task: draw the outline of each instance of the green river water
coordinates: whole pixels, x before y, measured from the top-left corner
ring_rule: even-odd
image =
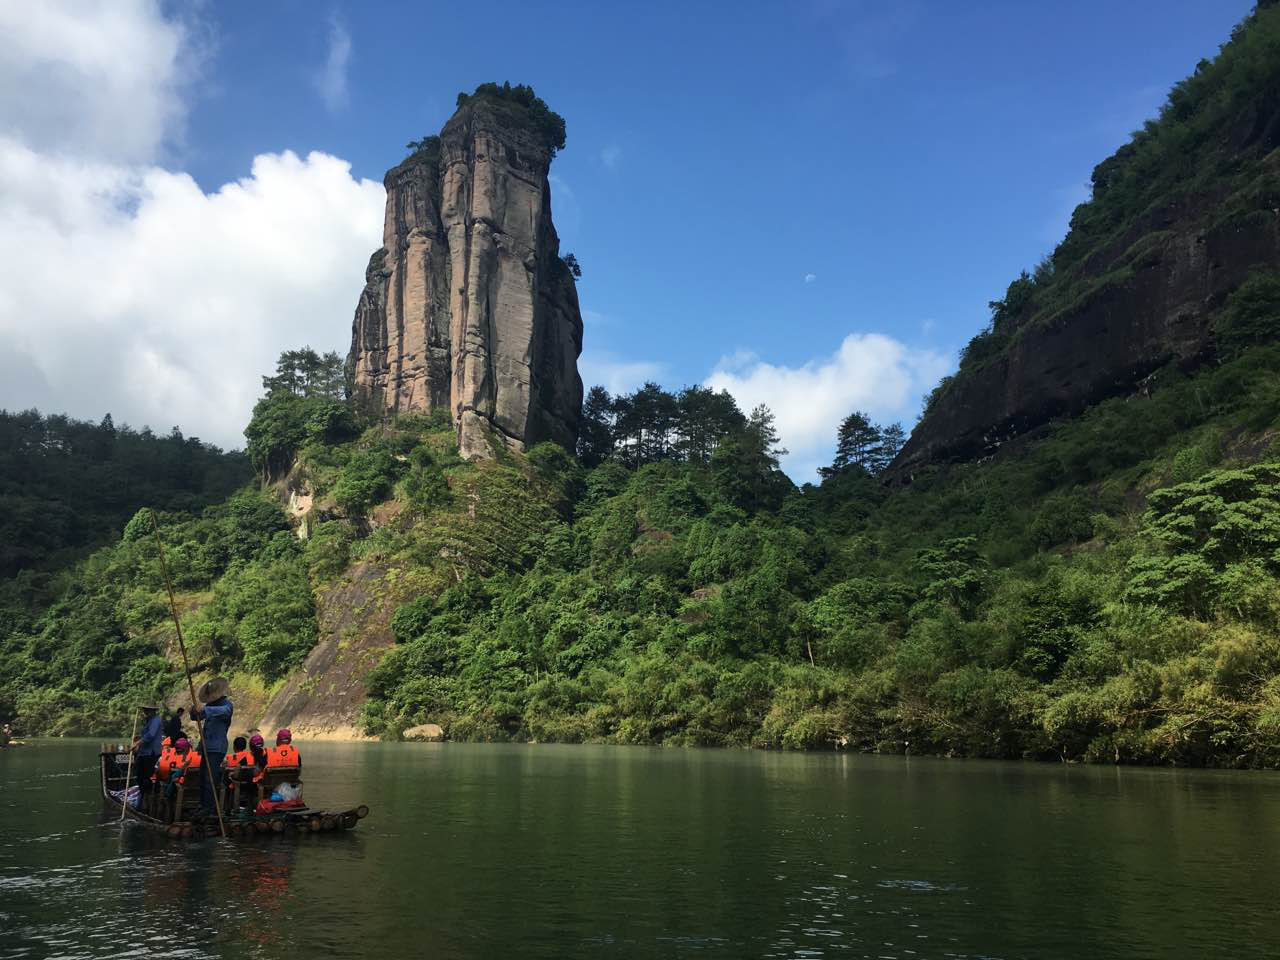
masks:
[[[1280,956],[1280,775],[1017,764],[826,754],[560,746],[303,743],[308,801],[314,806],[370,805],[373,813],[351,833],[190,844],[110,821],[99,799],[95,741],[40,741],[0,753],[0,957],[456,958],[505,957],[1231,958]]]

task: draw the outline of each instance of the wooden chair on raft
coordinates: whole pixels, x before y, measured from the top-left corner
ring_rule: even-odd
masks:
[[[252,765],[240,765],[227,768],[224,772],[225,799],[224,806],[228,811],[238,812],[245,806],[251,811],[256,802],[258,791],[254,782],[259,768]]]
[[[258,800],[268,800],[275,789],[283,784],[293,784],[298,786],[300,791],[302,786],[301,775],[301,768],[297,766],[288,767],[276,766],[263,769],[261,779],[258,784],[259,789]],[[300,793],[297,807],[303,807]]]

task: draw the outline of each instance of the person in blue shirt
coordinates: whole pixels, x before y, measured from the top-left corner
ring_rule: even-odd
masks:
[[[140,801],[148,796],[153,785],[151,778],[162,749],[163,725],[157,706],[153,704],[146,704],[139,707],[144,719],[141,732],[133,742],[134,760],[133,765],[140,795]]]
[[[223,768],[228,745],[228,734],[233,714],[233,705],[228,696],[229,684],[224,678],[215,678],[204,683],[197,694],[204,707],[193,705],[190,715],[193,719],[203,721],[202,746],[205,761],[202,767],[200,816],[212,817],[216,812],[214,792],[221,789]]]

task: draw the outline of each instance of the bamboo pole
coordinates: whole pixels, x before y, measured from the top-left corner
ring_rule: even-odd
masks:
[[[134,742],[136,738],[138,714],[141,710],[135,707],[133,721],[133,729],[130,738],[130,750],[124,787],[122,794],[122,809],[120,822],[124,821],[126,815],[127,807],[129,780],[131,776],[136,746]],[[141,790],[139,784],[139,795],[141,800]]]
[[[188,657],[176,607],[176,603],[163,546],[154,510],[149,510],[169,599],[177,636],[189,689],[192,706],[197,709],[197,700]],[[203,734],[203,720],[195,718],[200,740],[200,746],[203,757],[204,775],[209,777],[212,786],[214,778]],[[221,835],[225,838],[227,833],[221,807],[220,789],[212,789],[213,797]]]

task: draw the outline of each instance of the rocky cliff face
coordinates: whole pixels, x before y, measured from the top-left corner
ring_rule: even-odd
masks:
[[[1190,367],[1212,356],[1215,347],[1211,317],[1224,300],[1255,268],[1280,264],[1280,213],[1249,221],[1206,227],[1201,216],[1214,202],[1202,199],[1183,208],[1167,207],[1092,259],[1091,269],[1099,284],[1077,304],[1052,315],[1031,317],[1004,353],[977,370],[962,370],[918,425],[890,471],[900,478],[930,463],[977,459],[995,452],[1004,441],[1058,417],[1076,414],[1104,398],[1142,390],[1144,378],[1172,361]],[[1146,237],[1150,242],[1137,265],[1122,263],[1124,253]]]
[[[386,412],[448,410],[457,426],[462,454],[469,458],[492,456],[493,440],[520,449],[545,439],[573,448],[577,435],[583,389],[576,365],[582,344],[582,324],[574,279],[560,257],[558,237],[552,222],[548,173],[553,150],[535,130],[519,122],[519,107],[475,95],[462,105],[441,131],[440,138],[388,172],[383,247],[372,256],[355,316],[349,362],[357,392]]]
[[[903,481],[921,468],[939,462],[981,459],[1012,437],[1111,396],[1144,392],[1149,375],[1170,363],[1192,366],[1216,354],[1215,323],[1227,298],[1254,271],[1280,268],[1280,4],[1261,4],[1237,29],[1213,63],[1201,62],[1192,76],[1175,86],[1162,113],[1093,172],[1093,199],[1077,208],[1068,235],[1036,275],[1014,284],[1003,303],[1017,306],[993,312],[993,325],[969,344],[956,375],[943,382],[888,474]]]

